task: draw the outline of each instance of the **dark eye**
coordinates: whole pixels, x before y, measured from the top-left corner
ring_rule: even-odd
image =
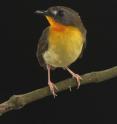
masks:
[[[65,16],[64,15],[64,11],[63,10],[59,10],[57,15],[61,17]]]

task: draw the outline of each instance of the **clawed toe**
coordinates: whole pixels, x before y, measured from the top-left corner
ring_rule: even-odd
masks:
[[[78,85],[77,86],[78,89],[80,86],[80,80],[82,80],[82,79],[79,75],[74,73],[72,70],[67,67],[66,68],[67,70],[73,77],[74,78],[76,79]]]
[[[53,94],[54,98],[57,96],[56,91],[58,91],[58,90],[57,86],[53,83],[52,82],[48,82],[49,87],[52,94]]]
[[[73,77],[74,78],[76,79],[78,85],[77,86],[78,90],[80,86],[80,80],[82,80],[82,79],[78,74],[74,74]]]

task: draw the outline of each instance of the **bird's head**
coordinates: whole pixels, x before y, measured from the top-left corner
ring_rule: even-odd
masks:
[[[66,26],[72,26],[79,27],[80,24],[81,26],[81,20],[79,15],[78,12],[75,11],[70,8],[62,6],[54,6],[52,7],[51,7],[44,11],[36,10],[35,13],[37,14],[46,16],[47,19],[51,26],[55,27]]]

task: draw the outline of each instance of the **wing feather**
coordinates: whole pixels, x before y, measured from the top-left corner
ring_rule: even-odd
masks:
[[[36,54],[36,56],[40,65],[41,66],[45,68],[46,70],[46,64],[43,57],[44,52],[47,51],[48,47],[48,38],[47,40],[48,36],[49,28],[48,26],[47,29],[46,27],[42,34],[39,40],[38,41],[37,49]]]

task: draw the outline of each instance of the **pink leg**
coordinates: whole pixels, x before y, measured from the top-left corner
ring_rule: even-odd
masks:
[[[48,83],[50,90],[54,97],[54,99],[57,95],[55,92],[55,90],[59,90],[58,89],[55,84],[51,82],[50,77],[50,67],[51,66],[47,65],[48,75]]]
[[[66,66],[67,71],[75,78],[76,78],[78,85],[78,89],[80,86],[80,80],[82,79],[79,75],[74,73],[72,70],[67,67]]]

